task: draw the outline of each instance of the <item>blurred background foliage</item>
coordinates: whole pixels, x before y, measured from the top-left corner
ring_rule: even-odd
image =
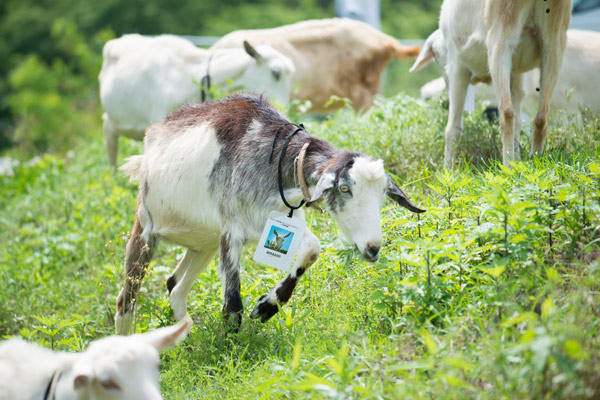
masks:
[[[101,124],[97,78],[102,62],[102,46],[108,40],[126,33],[220,36],[237,29],[269,28],[314,18],[327,18],[335,16],[334,0],[205,0],[199,1],[177,0],[105,0],[97,2],[72,0],[5,0],[0,3],[0,80],[0,152],[18,152],[25,156],[46,151],[60,152],[68,150],[80,139],[96,134]],[[424,39],[435,29],[441,0],[381,0],[382,30],[395,37],[406,39]],[[407,71],[411,63],[394,61],[390,65],[384,79],[383,95],[391,95],[403,90],[416,96],[422,84],[437,75],[436,67],[416,75],[408,75]]]

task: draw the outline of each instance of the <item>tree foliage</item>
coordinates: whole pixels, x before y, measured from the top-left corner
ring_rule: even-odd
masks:
[[[97,72],[100,68],[102,43],[97,40],[134,32],[151,35],[165,33],[184,35],[220,36],[237,29],[269,28],[308,19],[334,17],[334,0],[231,0],[227,1],[207,0],[198,1],[182,0],[107,0],[96,2],[69,0],[5,0],[0,5],[0,71],[0,149],[8,144],[9,131],[12,143],[20,143],[33,150],[58,149],[72,143],[54,135],[63,119],[68,126],[78,122],[69,121],[68,112],[75,103],[94,101],[97,97]],[[436,27],[440,0],[414,1],[381,0],[382,24],[384,32],[400,38],[424,38]],[[41,128],[49,117],[53,118],[46,135],[60,138],[62,142],[50,144],[50,139],[41,137]],[[63,136],[71,136],[67,131]]]

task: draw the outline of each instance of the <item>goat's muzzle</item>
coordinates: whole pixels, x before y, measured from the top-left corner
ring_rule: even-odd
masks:
[[[381,246],[377,245],[374,245],[368,242],[366,247],[362,253],[363,258],[368,261],[371,262],[375,262],[378,260]]]

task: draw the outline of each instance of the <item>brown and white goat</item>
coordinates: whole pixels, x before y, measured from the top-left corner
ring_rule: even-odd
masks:
[[[377,261],[382,243],[381,208],[386,194],[403,206],[414,212],[424,212],[413,204],[384,170],[383,162],[355,152],[343,151],[297,127],[261,97],[240,94],[218,101],[182,107],[159,123],[151,125],[146,132],[144,156],[133,156],[122,168],[140,182],[136,219],[126,251],[125,265],[126,275],[125,284],[117,299],[116,327],[118,332],[128,333],[132,322],[132,311],[142,279],[160,238],[188,248],[167,283],[171,304],[176,320],[187,316],[186,304],[188,293],[196,278],[220,248],[218,271],[222,284],[224,300],[223,312],[226,319],[232,319],[236,328],[241,323],[243,307],[240,292],[239,265],[243,246],[257,242],[271,210],[287,212],[279,191],[279,181],[286,199],[294,205],[305,197],[295,181],[296,174],[305,176],[311,204],[324,198],[327,209],[348,241],[355,245],[367,261]],[[272,290],[260,298],[250,317],[266,321],[278,311],[278,305],[288,302],[299,279],[316,260],[320,252],[320,243],[316,236],[306,228],[299,246],[296,259],[288,275]],[[294,164],[305,145],[303,167]],[[278,163],[269,161],[273,154],[276,161],[281,156],[281,175],[278,179]],[[300,208],[293,216],[304,218]]]
[[[445,132],[445,166],[450,167],[454,158],[454,146],[461,134],[463,109],[468,85],[483,82],[492,82],[499,104],[504,164],[520,158],[518,142],[520,127],[519,111],[524,94],[523,87],[523,73],[539,66],[540,70],[538,110],[533,125],[532,154],[542,154],[547,128],[547,117],[550,100],[556,84],[566,43],[566,33],[570,20],[571,0],[445,0],[442,5],[440,17],[440,29],[429,38],[411,71],[418,69],[427,58],[428,47],[433,49],[439,64],[444,66],[444,75],[448,82],[449,94],[449,117]]]

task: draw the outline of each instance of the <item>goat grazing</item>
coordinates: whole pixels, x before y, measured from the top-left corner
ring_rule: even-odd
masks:
[[[240,292],[239,265],[243,247],[247,244],[257,242],[271,211],[286,211],[286,205],[304,199],[310,205],[324,198],[327,209],[339,226],[344,236],[357,247],[365,259],[372,262],[377,260],[382,242],[380,214],[385,194],[414,213],[424,211],[414,206],[394,181],[385,173],[383,162],[355,152],[338,150],[326,141],[308,135],[304,129],[293,124],[261,97],[239,94],[219,101],[183,106],[159,123],[151,125],[146,132],[144,156],[132,156],[122,169],[140,182],[136,219],[126,250],[125,262],[126,276],[124,286],[117,299],[116,330],[122,333],[128,332],[132,322],[132,312],[143,277],[160,238],[185,247],[187,251],[167,281],[170,302],[176,320],[186,317],[187,295],[197,276],[207,265],[220,246],[218,272],[221,280],[224,300],[223,314],[236,328],[241,324],[243,307]],[[305,228],[298,250],[296,260],[289,273],[276,287],[260,298],[250,317],[266,321],[278,311],[278,305],[288,302],[299,279],[316,260],[320,252],[319,239]],[[299,209],[294,216],[303,219],[303,210]],[[300,187],[294,182],[297,175]]]
[[[480,82],[492,82],[499,103],[503,161],[506,165],[512,160],[520,158],[518,139],[520,128],[520,119],[518,115],[524,94],[522,87],[523,73],[540,66],[540,88],[538,110],[533,125],[532,154],[541,154],[547,131],[547,117],[550,99],[556,84],[566,43],[566,33],[570,20],[571,0],[526,0],[520,1],[498,0],[443,0],[440,17],[440,29],[430,36],[411,70],[415,70],[427,59],[431,48],[443,49],[437,52],[442,58],[440,65],[444,65],[444,72],[449,88],[449,117],[445,132],[445,166],[450,167],[454,158],[454,146],[461,134],[463,108],[468,85]]]
[[[26,342],[20,339],[12,339],[0,344],[0,400],[111,400],[161,400],[161,396],[158,384],[159,352],[185,338],[191,326],[190,319],[184,319],[179,324],[128,337],[113,336],[92,342],[87,351],[80,353],[55,352],[37,345]]]
[[[240,48],[245,40],[255,43],[266,41],[282,53],[291,58],[296,69],[291,81],[299,90],[291,95],[302,101],[310,101],[312,105],[311,112],[328,112],[344,106],[344,101],[329,102],[332,95],[350,99],[352,107],[357,110],[366,110],[372,106],[375,95],[379,92],[382,73],[386,65],[393,59],[413,59],[419,54],[420,46],[405,46],[392,37],[363,22],[345,18],[331,18],[333,19],[310,20],[270,29],[233,31],[220,39],[210,48]]]
[[[294,67],[290,59],[265,43],[255,48],[245,41],[239,49],[207,50],[198,48],[186,39],[169,35],[146,37],[136,34],[131,34],[106,42],[103,51],[103,65],[99,75],[100,98],[104,111],[103,115],[105,140],[109,164],[115,167],[118,148],[118,139],[120,135],[142,141],[145,128],[151,124],[159,121],[180,104],[200,101],[204,90],[199,83],[205,79],[204,85],[227,86],[228,91],[241,89],[264,94],[268,98],[287,105],[292,90],[291,77]]]
[[[595,115],[600,115],[600,93],[597,89],[600,85],[600,33],[596,32],[577,30],[568,30],[566,46],[556,85],[549,106],[550,111],[564,110],[570,115],[578,113],[581,107],[587,108]],[[538,96],[537,89],[539,81],[539,68],[523,73],[524,107],[525,112],[535,112],[535,106]],[[438,30],[429,37],[435,38],[433,43],[428,40],[428,44],[424,46],[422,56],[419,61],[418,68],[424,67],[432,57],[443,63],[444,57],[437,53],[443,52],[443,37]],[[444,78],[439,78],[424,85],[421,89],[421,98],[426,99],[439,97],[446,88]],[[477,98],[489,101],[493,107],[498,105],[496,98],[486,87],[482,82],[475,86],[475,94]]]

